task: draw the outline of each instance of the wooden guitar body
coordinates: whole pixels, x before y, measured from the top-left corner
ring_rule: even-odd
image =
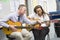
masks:
[[[14,25],[18,27],[21,27],[22,24],[19,22],[15,22],[8,20],[10,21],[5,22],[9,25]],[[8,35],[12,33],[13,31],[9,28],[2,27],[4,28],[2,29],[4,33]],[[16,30],[20,32],[22,30],[20,29]]]

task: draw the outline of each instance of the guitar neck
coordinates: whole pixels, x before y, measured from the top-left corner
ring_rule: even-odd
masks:
[[[24,29],[25,28],[29,29],[27,28],[31,28],[31,26],[27,27],[22,27],[24,26],[18,27],[16,26],[15,28]]]

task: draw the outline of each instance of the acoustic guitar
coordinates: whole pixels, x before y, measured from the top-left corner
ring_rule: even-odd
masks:
[[[14,22],[10,20],[6,22],[8,25],[14,25],[15,27],[16,29],[17,27],[17,32],[21,32],[23,28],[27,29],[29,31],[34,28],[37,29],[40,27],[40,24],[37,23],[33,25],[24,24],[26,25],[24,27],[23,24],[20,22]],[[12,33],[13,31],[9,28],[7,28],[3,27],[2,29],[5,34],[8,35]]]

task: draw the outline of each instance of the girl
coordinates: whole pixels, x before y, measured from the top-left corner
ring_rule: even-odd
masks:
[[[40,20],[37,22],[41,24],[41,26],[39,30],[38,29],[34,29],[32,30],[34,35],[35,40],[45,40],[46,35],[49,33],[49,28],[48,28],[50,24],[49,17],[44,11],[40,5],[38,5],[34,8],[34,12],[37,14],[35,16],[39,18]]]

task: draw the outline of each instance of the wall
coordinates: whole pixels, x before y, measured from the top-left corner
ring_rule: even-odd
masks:
[[[9,3],[10,5],[9,0],[6,1],[0,1],[0,9],[1,7],[0,12],[0,18],[1,18],[8,14],[9,12],[10,14],[10,7]]]

